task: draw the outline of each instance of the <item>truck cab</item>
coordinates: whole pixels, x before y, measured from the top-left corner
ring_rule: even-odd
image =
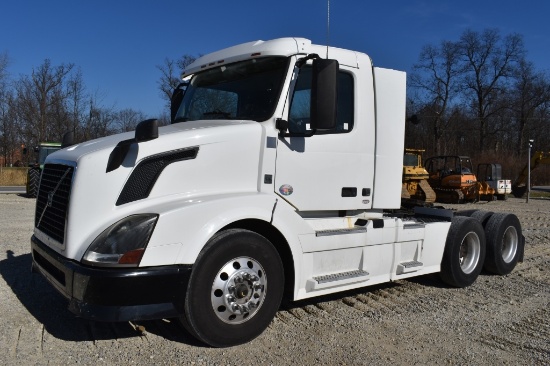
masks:
[[[446,282],[456,287],[471,285],[481,270],[485,257],[485,236],[482,225],[470,217],[456,217],[448,210],[423,208],[406,215],[400,212],[405,112],[406,77],[404,72],[375,67],[365,53],[317,45],[302,37],[243,43],[202,57],[189,66],[181,77],[185,87],[174,93],[171,125],[159,128],[155,119],[141,122],[134,133],[126,133],[77,144],[54,153],[46,161],[37,201],[34,234],[31,239],[34,267],[69,301],[69,309],[78,316],[105,321],[120,321],[176,317],[190,333],[207,344],[220,347],[239,344],[255,338],[270,324],[283,296],[298,300],[439,271]],[[508,236],[512,255],[505,260],[510,271],[522,253],[521,227],[515,218]]]

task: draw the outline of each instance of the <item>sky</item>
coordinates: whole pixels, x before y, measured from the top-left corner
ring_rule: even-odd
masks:
[[[53,66],[72,63],[81,71],[88,93],[95,95],[103,106],[119,110],[128,108],[143,112],[148,119],[158,117],[166,108],[158,87],[161,74],[157,68],[166,58],[175,60],[186,54],[198,56],[240,43],[284,37],[304,37],[316,44],[335,46],[367,53],[377,66],[410,72],[424,45],[437,45],[443,40],[456,41],[465,30],[481,31],[495,27],[504,36],[515,32],[523,36],[528,58],[538,70],[550,71],[550,1],[514,0],[331,0],[328,7],[328,0],[212,0],[208,1],[168,0],[48,0],[3,0],[0,9],[0,53],[7,53],[10,62],[7,70],[14,81],[21,75],[29,75],[48,58]]]

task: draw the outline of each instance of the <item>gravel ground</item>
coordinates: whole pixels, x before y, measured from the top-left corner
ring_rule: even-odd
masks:
[[[31,259],[29,239],[32,233],[35,200],[12,194],[1,194],[0,199],[0,365],[124,364],[257,365],[261,364],[292,365],[367,365],[456,364],[467,365],[550,365],[550,199],[533,199],[527,205],[524,199],[511,199],[482,204],[448,205],[455,209],[477,208],[486,210],[514,212],[520,219],[526,239],[525,260],[508,276],[496,276],[483,273],[472,286],[462,289],[449,288],[440,281],[438,275],[430,275],[308,300],[284,304],[269,327],[260,337],[245,345],[223,349],[208,348],[197,342],[174,322],[164,320],[133,323],[99,323],[75,318],[67,309],[67,303],[38,275],[30,273]],[[145,333],[138,332],[137,326],[145,327]]]

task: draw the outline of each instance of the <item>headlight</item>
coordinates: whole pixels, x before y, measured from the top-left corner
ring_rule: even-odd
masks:
[[[141,214],[129,216],[112,225],[101,233],[92,243],[84,255],[82,261],[83,263],[96,266],[114,266],[137,267],[142,257],[153,231],[158,218],[157,214]]]

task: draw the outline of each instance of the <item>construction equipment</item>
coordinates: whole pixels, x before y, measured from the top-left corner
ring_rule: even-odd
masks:
[[[403,163],[402,190],[402,206],[429,204],[435,202],[436,195],[428,182],[429,174],[423,166],[422,163],[422,154],[425,150],[417,149],[413,149],[405,148]]]
[[[512,185],[512,193],[515,197],[520,198],[526,193],[527,189],[527,179],[529,172],[528,164],[522,170],[517,178]],[[530,170],[532,171],[538,166],[542,164],[550,164],[550,152],[536,151],[533,155],[530,162]]]
[[[39,183],[42,170],[47,156],[56,151],[60,149],[62,144],[59,142],[42,142],[37,146],[35,146],[33,150],[34,150],[36,158],[36,162],[29,163],[29,168],[27,174],[26,192],[27,196],[32,197],[36,197],[38,192]],[[23,153],[26,154],[26,149],[24,149]]]
[[[495,191],[485,182],[478,182],[473,170],[471,159],[467,156],[436,156],[426,160],[426,168],[429,174],[428,182],[436,193],[436,201],[444,203],[454,203],[473,202],[481,200],[492,201],[495,197]]]
[[[502,179],[502,168],[500,164],[496,163],[483,163],[478,165],[476,174],[479,184],[486,184],[495,191],[495,195],[498,200],[506,200],[507,194],[510,194],[512,191],[512,187],[511,180],[507,179]]]

